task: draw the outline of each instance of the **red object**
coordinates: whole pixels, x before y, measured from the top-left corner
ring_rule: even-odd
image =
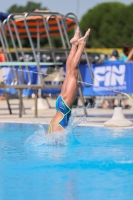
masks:
[[[0,62],[3,62],[2,56],[0,54]]]
[[[4,62],[3,54],[0,54],[0,62]]]

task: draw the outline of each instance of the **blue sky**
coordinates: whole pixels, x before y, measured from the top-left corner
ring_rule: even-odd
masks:
[[[129,4],[133,2],[132,0],[122,0],[118,1],[104,0],[22,0],[22,2],[17,0],[0,0],[3,2],[0,5],[0,11],[6,12],[8,8],[10,8],[13,4],[25,6],[28,1],[32,1],[42,3],[42,6],[47,7],[51,10],[54,10],[63,14],[67,14],[68,12],[72,12],[76,14],[78,17],[78,19],[82,19],[81,18],[85,12],[91,8],[92,8],[98,4],[102,3],[103,2],[121,2],[128,5]]]

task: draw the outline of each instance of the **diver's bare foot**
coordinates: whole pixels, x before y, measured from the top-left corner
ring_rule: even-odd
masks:
[[[78,40],[79,45],[81,43],[86,43],[89,36],[90,30],[90,28],[89,28],[83,37]]]
[[[75,33],[74,37],[70,40],[71,45],[72,44],[74,44],[78,45],[78,41],[80,37],[80,32],[79,27],[77,27]]]

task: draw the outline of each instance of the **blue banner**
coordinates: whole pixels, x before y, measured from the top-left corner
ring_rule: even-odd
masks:
[[[133,63],[129,62],[111,61],[109,62],[107,62],[100,64],[91,65],[91,67],[93,71],[94,77],[93,86],[89,88],[83,87],[82,86],[82,91],[84,96],[93,96],[108,95],[112,95],[117,94],[114,92],[110,90],[116,90],[122,92],[128,93],[129,94],[133,94]],[[88,83],[92,83],[89,70],[87,64],[80,64],[79,68],[84,82]]]
[[[79,67],[83,81],[84,82],[89,84],[93,84],[93,86],[91,87],[86,87],[82,86],[82,90],[83,96],[90,96],[111,95],[115,95],[116,93],[110,90],[116,90],[122,92],[128,93],[129,94],[133,94],[133,63],[129,62],[111,61],[110,62],[106,62],[101,64],[97,64],[95,65],[91,64],[91,67],[94,75],[94,79],[93,83],[91,78],[89,69],[87,64],[80,64]],[[29,67],[30,74],[32,79],[32,84],[37,84],[37,79],[38,77],[36,73],[33,73],[37,71],[36,66],[33,67]],[[42,90],[42,93],[58,93],[61,92],[56,90],[58,89],[46,89],[46,88]],[[35,90],[29,89],[24,89],[23,91],[23,95],[28,96],[30,96],[34,91]],[[10,88],[6,90],[10,93],[15,93],[16,91],[15,89],[11,88]],[[10,73],[7,80],[7,84],[11,84],[11,80]],[[27,83],[28,81],[28,76],[26,72],[25,74],[25,79]],[[41,71],[45,74],[46,69],[49,67],[47,66],[44,67],[45,72]],[[64,73],[65,71],[65,63],[64,65]],[[43,67],[40,69],[43,70]]]

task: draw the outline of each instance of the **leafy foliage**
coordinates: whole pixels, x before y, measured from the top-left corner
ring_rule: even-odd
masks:
[[[132,36],[133,28],[132,23],[133,15],[133,11],[132,13],[133,7],[133,3],[128,6],[121,3],[115,2],[111,2],[113,3],[103,3],[96,6],[92,9],[88,10],[88,11],[82,18],[80,22],[80,26],[83,33],[84,34],[86,30],[87,26],[91,28],[90,40],[89,41],[89,46],[94,47],[123,47],[124,43],[128,43],[132,44],[133,42],[133,34]]]
[[[30,1],[24,6],[18,6],[15,4],[10,7],[7,11],[7,12],[11,14],[12,13],[20,13],[33,11],[37,9],[43,10],[47,10],[47,8],[46,7],[42,7],[41,3],[37,3]]]

